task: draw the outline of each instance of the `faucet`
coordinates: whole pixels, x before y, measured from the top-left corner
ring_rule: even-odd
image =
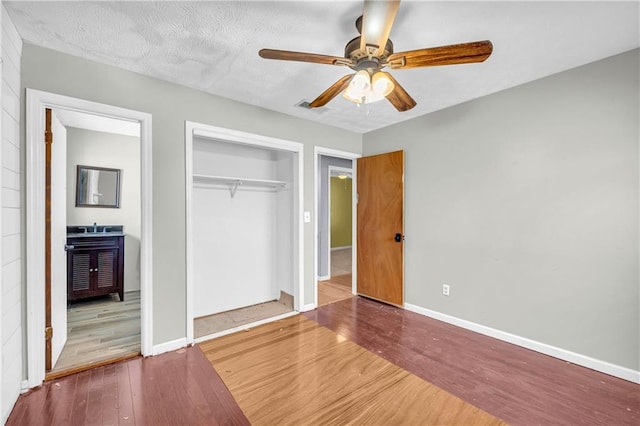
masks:
[[[93,227],[93,231],[91,232],[96,233],[97,233],[97,226],[96,222],[94,222]]]

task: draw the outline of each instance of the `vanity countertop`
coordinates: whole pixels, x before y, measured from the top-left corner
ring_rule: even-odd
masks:
[[[102,237],[108,237],[125,236],[124,232],[120,231],[110,231],[106,232],[98,232],[94,233],[92,232],[72,233],[68,233],[66,237],[71,238]]]
[[[67,238],[78,238],[101,237],[112,237],[125,236],[124,232],[123,225],[99,225],[76,226],[67,226]]]

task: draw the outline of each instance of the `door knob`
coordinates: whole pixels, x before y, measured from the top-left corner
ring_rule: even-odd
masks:
[[[398,233],[396,233],[394,238],[395,242],[402,242],[402,241],[404,238],[402,234]]]

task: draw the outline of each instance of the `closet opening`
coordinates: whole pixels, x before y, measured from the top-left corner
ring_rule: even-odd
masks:
[[[187,160],[188,310],[188,341],[197,342],[298,313],[301,304],[300,225],[301,210],[300,181],[301,144],[199,125],[194,125],[187,135]]]

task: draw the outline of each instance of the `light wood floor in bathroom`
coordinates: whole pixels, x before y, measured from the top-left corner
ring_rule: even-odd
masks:
[[[129,356],[134,356],[140,353],[140,291],[126,292],[124,301],[120,302],[117,294],[110,295],[105,297],[71,304],[67,310],[67,342],[51,374],[55,375],[69,370],[73,370],[80,366],[95,365],[111,359],[117,359]]]

